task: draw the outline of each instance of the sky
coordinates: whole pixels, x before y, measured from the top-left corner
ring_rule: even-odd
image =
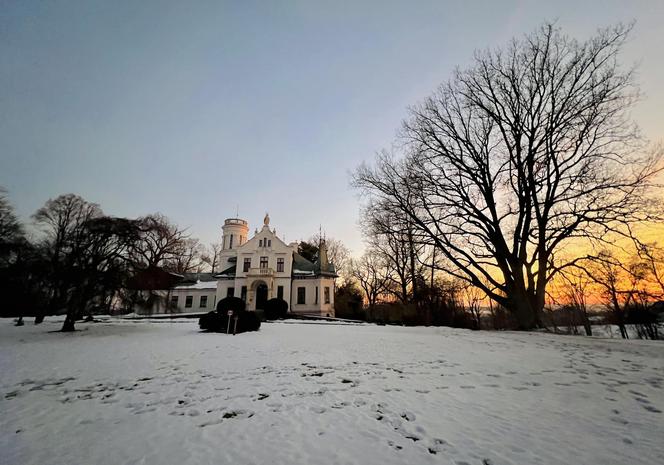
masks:
[[[289,241],[306,239],[321,229],[359,254],[364,244],[358,221],[361,200],[349,184],[350,174],[362,161],[371,161],[376,152],[391,145],[409,107],[427,96],[458,67],[468,66],[475,50],[505,45],[510,39],[535,30],[543,21],[554,21],[569,34],[583,40],[600,28],[619,22],[637,21],[622,57],[625,64],[639,64],[637,79],[645,96],[632,114],[650,140],[664,141],[664,53],[664,1],[470,1],[262,1],[56,1],[0,0],[0,181],[24,222],[48,199],[70,191],[99,204],[107,215],[134,217],[160,211],[205,243],[220,241],[223,220],[236,214],[249,221],[251,231],[260,226],[267,211],[279,236]]]

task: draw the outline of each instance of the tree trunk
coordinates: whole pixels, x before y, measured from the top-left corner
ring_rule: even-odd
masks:
[[[511,311],[516,320],[518,330],[531,330],[537,327],[539,318],[537,316],[537,311],[533,308],[531,303],[527,296],[519,294],[515,292],[511,299]]]
[[[618,324],[622,339],[629,339],[629,335],[628,334],[625,326],[624,323],[620,322]]]
[[[587,336],[592,336],[592,327],[586,311],[587,310],[583,310],[583,325]]]
[[[71,311],[69,312],[68,312],[62,327],[61,330],[63,332],[71,332],[75,331],[75,316],[76,312]]]

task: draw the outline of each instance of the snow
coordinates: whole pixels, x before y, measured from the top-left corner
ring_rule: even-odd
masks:
[[[233,336],[199,333],[195,320],[111,320],[76,325],[81,330],[72,334],[57,333],[61,322],[47,319],[43,325],[14,327],[10,320],[0,320],[0,461],[4,464],[395,464],[518,465],[551,464],[664,464],[664,350],[661,342],[589,338],[534,333],[478,332],[440,328],[413,328],[386,326],[283,323],[264,323],[260,332]]]
[[[302,270],[294,269],[293,272],[293,274],[300,275],[311,275],[313,276],[315,274],[314,271]]]
[[[217,281],[197,281],[196,283],[188,284],[184,284],[175,286],[174,289],[180,290],[184,289],[184,290],[188,289],[203,290],[210,289],[217,290]]]
[[[592,337],[613,338],[622,339],[620,329],[618,325],[600,324],[592,324]],[[638,332],[636,326],[632,324],[626,324],[625,328],[629,337],[633,339],[638,339]],[[558,331],[562,333],[567,333],[571,332],[570,328],[563,326],[558,326]],[[576,326],[576,328],[578,335],[585,335],[585,330],[583,326]],[[659,331],[662,331],[661,326]]]

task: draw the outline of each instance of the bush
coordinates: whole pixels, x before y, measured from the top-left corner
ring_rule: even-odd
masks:
[[[229,310],[236,312],[240,312],[245,310],[246,305],[244,301],[237,297],[227,297],[220,300],[217,304],[216,310],[220,313],[225,313]]]
[[[218,331],[222,327],[223,319],[220,314],[215,311],[212,311],[199,318],[199,326],[201,330]],[[224,331],[227,329],[224,325]]]
[[[235,329],[237,333],[259,330],[261,323],[260,316],[255,312],[245,310],[245,302],[241,299],[234,297],[228,297],[219,301],[217,305],[217,310],[210,312],[199,319],[199,326],[201,330],[216,332],[226,332],[229,327],[229,320],[228,311],[232,310],[233,314],[230,318],[230,333]],[[237,317],[237,325],[235,328],[235,317]]]
[[[261,324],[260,317],[255,312],[247,311],[236,312],[230,319],[230,333],[235,329],[237,334],[249,331],[258,331]],[[199,320],[199,326],[201,330],[215,332],[221,332],[225,333],[229,327],[229,318],[227,314],[214,311],[202,316]],[[235,317],[238,316],[237,325],[235,328]]]
[[[287,316],[288,308],[288,303],[282,299],[274,298],[267,301],[265,305],[264,314],[266,320],[272,320],[285,318]]]

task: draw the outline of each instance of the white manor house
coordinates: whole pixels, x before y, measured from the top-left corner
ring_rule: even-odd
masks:
[[[249,238],[249,226],[246,220],[238,218],[226,219],[222,228],[222,249],[219,259],[220,272],[187,274],[184,279],[171,289],[158,291],[162,299],[151,308],[150,313],[198,313],[214,310],[218,301],[229,296],[240,297],[245,301],[247,310],[263,309],[266,301],[275,297],[287,301],[289,311],[296,314],[334,317],[334,291],[336,274],[334,265],[329,262],[324,239],[319,245],[318,259],[313,263],[298,254],[298,242],[287,244],[276,235],[276,230],[270,228],[270,218],[266,213],[262,229],[256,231],[253,237]]]

